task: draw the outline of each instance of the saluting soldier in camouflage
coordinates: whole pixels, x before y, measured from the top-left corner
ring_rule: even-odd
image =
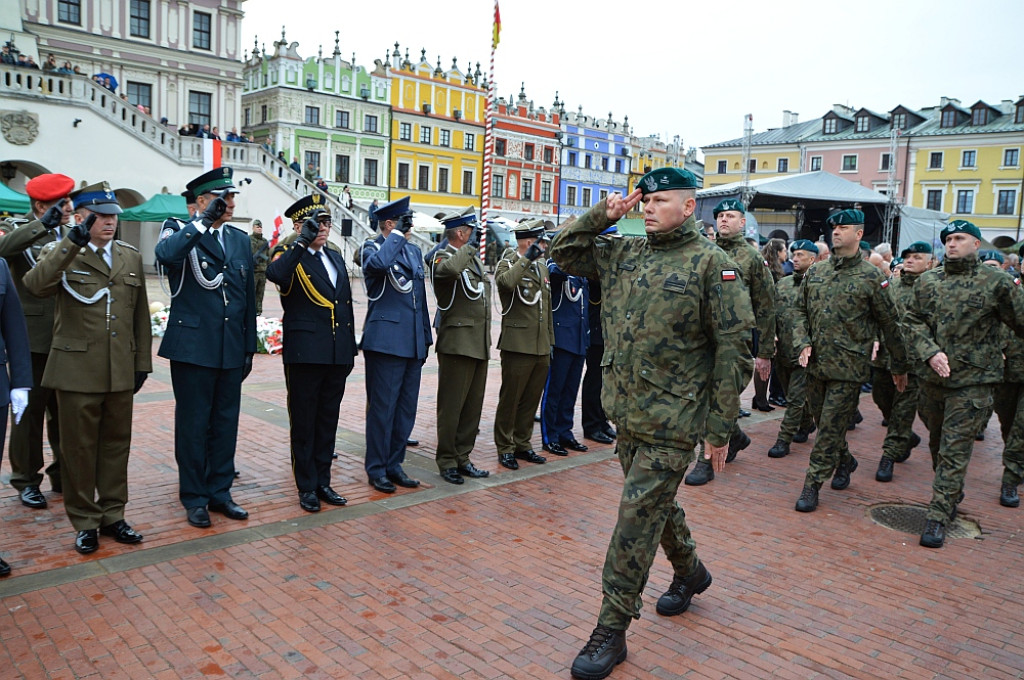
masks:
[[[806,442],[809,434],[814,428],[807,399],[807,379],[806,370],[798,364],[798,355],[793,338],[795,308],[799,303],[802,283],[807,271],[816,260],[818,248],[813,242],[801,238],[790,245],[793,274],[783,278],[776,284],[776,328],[777,340],[776,369],[787,399],[787,406],[776,441],[768,453],[769,457],[780,458],[789,454],[791,442]]]
[[[603,678],[626,657],[625,631],[633,618],[639,618],[642,593],[659,541],[676,574],[667,592],[658,600],[657,611],[664,615],[680,614],[687,609],[693,596],[709,588],[712,578],[699,559],[683,513],[674,498],[702,433],[707,430],[706,453],[719,472],[724,468],[728,442],[737,416],[743,376],[750,373],[748,343],[753,322],[749,295],[735,264],[720,249],[699,234],[694,219],[696,178],[686,170],[662,167],[642,177],[639,188],[624,199],[614,193],[554,238],[550,256],[568,274],[599,279],[603,294],[602,324],[605,340],[602,403],[618,430],[617,453],[625,475],[617,522],[609,545],[602,580],[604,598],[597,627],[571,667],[576,678]],[[640,201],[643,194],[646,238],[617,239],[598,235]]]
[[[880,329],[893,360],[893,378],[898,391],[905,389],[906,354],[897,314],[889,290],[889,283],[880,270],[863,259],[860,253],[860,240],[863,234],[864,214],[860,210],[848,209],[833,213],[826,222],[833,228],[833,251],[829,260],[815,264],[809,269],[802,286],[800,304],[796,307],[794,339],[800,365],[807,367],[810,379],[808,395],[818,430],[801,494],[796,504],[796,511],[811,512],[817,508],[819,488],[832,475],[831,488],[838,490],[847,488],[858,461],[850,454],[846,438],[846,430],[858,407],[861,385],[870,377],[870,358],[873,345]]]
[[[883,450],[875,477],[878,482],[889,482],[893,479],[894,464],[906,461],[914,447],[922,440],[912,429],[917,412],[920,394],[920,376],[929,369],[921,361],[913,361],[913,357],[908,357],[907,385],[903,392],[892,391],[892,397],[888,400],[887,431],[883,444]],[[914,286],[921,274],[931,267],[932,246],[923,240],[911,244],[900,253],[905,263],[901,275],[892,280],[891,291],[899,316],[903,319],[913,298]],[[891,381],[891,359],[880,345],[877,357],[883,361],[882,368],[873,370],[875,378],[873,395],[880,388],[888,389],[885,379]]]
[[[925,373],[919,408],[921,416],[929,430],[929,443],[935,472],[932,497],[920,543],[924,547],[939,548],[944,544],[946,524],[955,517],[956,507],[962,499],[963,484],[975,437],[990,416],[993,402],[992,387],[1003,381],[1002,323],[1024,338],[1024,296],[1019,280],[979,263],[980,229],[966,220],[952,220],[940,234],[946,249],[946,256],[942,264],[921,276],[914,288],[914,297],[906,319],[912,350],[918,359],[926,360],[931,370]]]

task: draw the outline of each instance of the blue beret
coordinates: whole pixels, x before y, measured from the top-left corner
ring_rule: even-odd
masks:
[[[736,211],[745,214],[745,208],[742,202],[736,199],[725,199],[716,206],[713,211],[713,215],[716,219],[721,212],[730,211]]]
[[[802,250],[816,254],[819,254],[819,249],[815,243],[807,239],[800,239],[793,242],[790,246],[790,251],[794,252],[798,250]]]
[[[901,258],[905,258],[909,253],[915,253],[932,254],[933,250],[930,243],[923,241],[917,241],[912,243],[900,253]]]
[[[950,234],[957,233],[966,233],[980,240],[981,238],[981,232],[974,224],[965,220],[957,219],[950,222],[940,233],[940,238],[943,243]]]
[[[380,223],[389,220],[395,220],[409,212],[410,197],[406,196],[386,204],[377,208],[375,212],[375,217]]]
[[[854,209],[844,209],[836,212],[829,216],[826,222],[828,226],[845,225],[845,224],[856,225],[864,225],[865,221],[864,213],[860,210]]]
[[[665,167],[650,171],[640,179],[638,186],[641,190],[643,195],[663,190],[684,189],[697,189],[697,181],[695,176],[687,170],[673,167]]]

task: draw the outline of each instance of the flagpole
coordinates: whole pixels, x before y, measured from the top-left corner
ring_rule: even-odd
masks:
[[[482,184],[481,217],[484,227],[481,231],[480,238],[479,254],[481,261],[486,262],[487,237],[491,215],[491,198],[492,162],[494,143],[493,118],[494,98],[496,90],[494,75],[495,53],[499,39],[501,26],[498,0],[495,0],[494,6],[495,10],[493,30],[485,114],[485,137]]]

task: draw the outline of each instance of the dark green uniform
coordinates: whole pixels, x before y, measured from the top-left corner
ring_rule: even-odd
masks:
[[[891,391],[888,413],[883,413],[888,421],[888,428],[883,444],[883,457],[898,462],[904,461],[909,454],[912,428],[917,412],[920,395],[921,376],[931,368],[921,362],[912,360],[908,361],[907,385],[903,393],[896,391],[892,380],[891,359],[886,351],[884,355],[885,364],[881,372],[882,380],[876,379],[873,385],[873,390]],[[920,275],[904,271],[892,281],[891,292],[901,319],[905,318],[907,310],[913,299],[914,287]],[[883,357],[883,351],[880,347],[878,355]]]
[[[705,428],[709,442],[719,447],[727,444],[737,415],[744,374],[749,376],[751,360],[747,346],[754,323],[749,294],[734,263],[719,248],[700,235],[692,216],[673,232],[640,238],[611,238],[597,235],[609,226],[603,201],[557,235],[548,253],[563,270],[574,275],[599,279],[604,298],[601,314],[604,340],[602,404],[619,431],[616,451],[625,475],[616,526],[607,553],[602,582],[604,598],[598,623],[622,631],[639,615],[642,592],[660,542],[678,578],[689,578],[699,563],[684,513],[674,498]]]
[[[913,353],[924,362],[941,351],[948,356],[950,377],[942,378],[932,370],[925,372],[918,411],[929,430],[929,444],[935,472],[932,497],[927,517],[944,525],[949,521],[960,498],[975,438],[991,414],[993,402],[992,388],[1004,380],[1002,323],[1024,338],[1024,298],[1019,281],[998,270],[982,265],[974,254],[965,258],[947,259],[938,267],[922,274],[914,289],[914,296],[906,318]]]
[[[906,354],[897,314],[889,289],[889,283],[880,270],[864,260],[859,253],[844,258],[835,254],[828,260],[814,264],[807,272],[795,311],[794,348],[798,353],[808,346],[813,348],[807,368],[810,379],[808,391],[812,414],[819,428],[811,454],[811,461],[805,477],[805,487],[817,488],[840,467],[848,473],[856,465],[846,442],[847,424],[851,421],[859,403],[860,387],[870,376],[870,359],[874,342],[880,329],[893,360],[893,371],[905,374]]]
[[[250,238],[253,258],[253,266],[257,315],[262,315],[262,310],[263,300],[266,282],[266,270],[269,259],[269,243],[264,237],[250,234]]]
[[[502,319],[498,347],[501,352],[502,381],[495,415],[494,434],[498,454],[513,454],[532,450],[531,439],[534,428],[534,417],[544,388],[554,339],[551,312],[550,289],[547,269],[540,260],[531,261],[519,255],[515,249],[508,248],[496,266],[495,281],[501,303]]]
[[[787,407],[779,429],[778,440],[788,443],[792,442],[794,435],[799,431],[807,432],[811,429],[813,422],[807,402],[807,379],[806,370],[798,364],[793,336],[795,307],[799,304],[800,286],[806,274],[794,271],[792,275],[780,279],[775,290],[776,334],[778,340],[775,364],[787,401]]]
[[[436,348],[438,361],[437,428],[438,441],[436,461],[440,472],[468,464],[478,435],[491,345],[491,308],[490,283],[485,273],[474,243],[470,242],[457,249],[450,245],[436,252],[430,265],[438,309],[438,322]]]
[[[774,343],[776,334],[775,297],[775,284],[770,270],[760,252],[747,242],[742,232],[728,237],[719,236],[716,242],[738,266],[744,282],[747,286],[756,324],[758,346],[756,352],[757,358],[772,359],[775,353]],[[751,363],[751,376],[753,371]]]
[[[29,392],[28,404],[19,424],[11,423],[9,454],[11,466],[10,484],[19,491],[27,487],[38,487],[43,479],[43,457],[42,436],[44,423],[54,459],[45,471],[54,486],[59,488],[61,475],[60,468],[61,453],[58,404],[54,392],[41,384],[51,343],[54,319],[54,302],[52,298],[39,298],[27,291],[23,282],[24,275],[36,265],[42,247],[57,240],[57,236],[37,219],[32,219],[0,237],[0,257],[6,258],[20,299],[28,328],[34,388]]]

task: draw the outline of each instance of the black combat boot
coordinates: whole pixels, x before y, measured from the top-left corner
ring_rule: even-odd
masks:
[[[816,426],[812,424],[810,428],[806,430],[798,430],[794,436],[792,440],[793,443],[804,443],[808,441],[808,436],[816,430]]]
[[[922,441],[920,436],[913,432],[910,434],[910,439],[904,453],[898,457],[894,459],[894,463],[901,463],[906,461],[910,457],[912,450],[918,446]]]
[[[710,460],[700,457],[693,469],[684,479],[686,485],[696,486],[703,485],[714,479],[715,475]]]
[[[850,462],[846,465],[840,463],[837,467],[831,482],[831,488],[835,490],[845,490],[850,485],[850,475],[858,468],[858,461],[851,455]]]
[[[876,481],[881,482],[890,482],[893,478],[894,461],[891,459],[884,456],[880,459],[878,469],[875,476]]]
[[[771,458],[779,458],[784,457],[790,453],[790,444],[780,439],[779,438],[769,450],[767,455]]]
[[[848,425],[847,429],[850,431],[854,430],[858,424],[860,424],[864,419],[862,414],[859,409],[858,409]]]
[[[621,663],[626,659],[627,653],[624,630],[616,630],[599,624],[592,633],[588,642],[576,658],[571,667],[571,676],[580,680],[601,680],[609,675],[617,664]]]
[[[687,578],[675,576],[669,588],[658,600],[656,606],[657,613],[664,616],[673,616],[683,613],[688,609],[693,596],[704,592],[712,584],[712,577],[702,563],[698,561],[696,568],[692,574]]]
[[[1000,502],[1001,506],[1014,508],[1018,507],[1020,503],[1017,487],[1015,484],[1003,483],[1001,486]]]
[[[732,436],[729,441],[726,462],[731,463],[736,457],[739,451],[748,447],[751,442],[750,438],[741,430],[737,430],[737,433]]]
[[[818,489],[813,486],[805,485],[795,507],[797,511],[807,513],[812,512],[818,507]]]
[[[920,540],[920,545],[924,547],[933,548],[942,548],[945,537],[945,528],[943,524],[936,520],[927,520],[925,528]]]

